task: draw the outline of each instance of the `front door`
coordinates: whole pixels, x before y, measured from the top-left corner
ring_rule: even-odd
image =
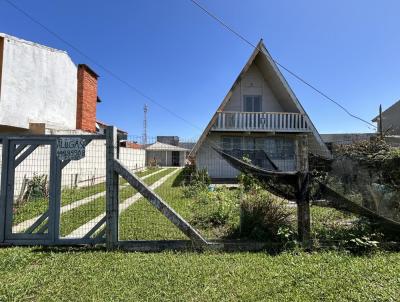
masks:
[[[178,166],[180,165],[179,156],[180,158],[179,154],[179,151],[172,151],[172,166]]]

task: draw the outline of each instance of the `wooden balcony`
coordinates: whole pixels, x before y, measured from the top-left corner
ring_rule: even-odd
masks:
[[[307,132],[311,131],[307,117],[304,115],[299,113],[279,112],[218,112],[216,121],[212,128],[213,131],[248,131],[257,132],[255,131],[264,132]]]

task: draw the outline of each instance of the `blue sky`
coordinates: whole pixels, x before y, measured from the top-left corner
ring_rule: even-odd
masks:
[[[129,131],[133,135],[142,135],[143,103],[149,106],[148,121],[149,135],[178,135],[187,139],[198,136],[227,92],[253,50],[203,13],[187,0],[100,1],[88,0],[83,1],[73,0],[63,1],[25,0],[13,1],[19,6],[65,39],[164,106],[190,122],[185,122],[137,94],[53,36],[32,22],[5,2],[0,0],[0,31],[22,38],[67,51],[76,63],[86,63],[100,74],[99,93],[103,101],[98,107],[98,118]],[[399,21],[400,1],[344,0],[329,1],[309,0],[294,1],[290,0],[272,1],[258,0],[198,0],[202,4],[255,44],[261,37],[274,58],[364,119],[371,120],[377,113],[378,107],[381,103],[384,109],[400,98],[399,72],[400,68],[400,48]],[[363,123],[348,116],[341,110],[283,71],[288,81],[318,129],[321,133],[364,132],[372,131]]]

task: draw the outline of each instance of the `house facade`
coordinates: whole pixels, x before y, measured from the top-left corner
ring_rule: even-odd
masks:
[[[190,150],[176,145],[167,144],[158,141],[146,147],[146,165],[149,166],[174,167],[184,166],[186,162],[186,157]]]
[[[271,167],[270,159],[281,171],[293,171],[299,168],[299,140],[306,140],[310,150],[324,157],[330,157],[330,153],[308,116],[269,54],[261,40],[214,115],[190,154],[199,169],[206,169],[212,179],[235,178],[240,172],[229,165],[213,148],[221,149],[239,158],[247,157],[254,164],[267,169]]]

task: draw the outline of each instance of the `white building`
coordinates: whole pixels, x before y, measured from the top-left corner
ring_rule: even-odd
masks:
[[[90,132],[96,132],[97,79],[98,75],[86,65],[83,64],[76,66],[66,52],[0,33],[0,132],[26,132],[43,133],[47,130],[74,130],[78,129]]]

